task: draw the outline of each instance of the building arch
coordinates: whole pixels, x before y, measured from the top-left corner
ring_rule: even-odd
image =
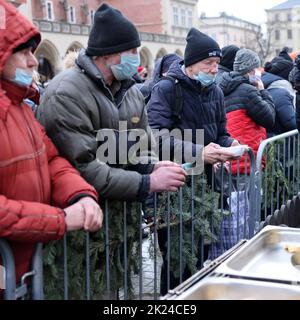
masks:
[[[35,52],[35,55],[39,63],[38,70],[39,73],[41,77],[41,82],[45,82],[51,79],[59,72],[61,68],[60,67],[61,64],[59,52],[55,45],[50,41],[48,40],[43,40],[40,44]]]
[[[147,47],[142,47],[139,53],[140,54],[141,64],[140,62],[141,66],[147,67],[148,75],[150,75],[152,74],[153,66],[153,59],[152,55],[150,51]]]
[[[79,51],[83,48],[85,47],[80,43],[81,42],[75,41],[73,42],[72,42],[70,46],[68,48],[66,52],[66,54],[71,51]]]

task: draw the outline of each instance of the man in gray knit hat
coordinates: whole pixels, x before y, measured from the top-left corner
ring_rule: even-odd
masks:
[[[263,90],[264,88],[263,82],[261,80],[261,75],[259,70],[255,70],[257,69],[261,66],[261,62],[259,56],[253,51],[249,49],[240,49],[237,53],[234,61],[233,70],[243,76],[247,74],[248,74],[250,83],[254,85],[255,85],[258,90]]]
[[[275,120],[275,109],[272,98],[264,87],[263,83],[259,74],[260,60],[257,54],[251,50],[247,49],[242,49],[237,52],[233,67],[233,72],[224,75],[219,85],[224,94],[225,100],[225,107],[227,122],[227,129],[232,137],[252,148],[255,154],[257,152],[260,142],[267,138],[266,129],[269,130],[274,126]],[[247,165],[241,159],[240,166],[241,173],[245,170],[250,171]],[[232,174],[235,174],[234,169]]]

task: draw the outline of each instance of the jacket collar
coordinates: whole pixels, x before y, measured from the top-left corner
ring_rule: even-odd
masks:
[[[123,96],[129,88],[135,84],[135,81],[130,79],[128,80],[120,81],[121,86],[117,93],[113,94],[109,86],[105,82],[102,74],[94,63],[91,57],[87,56],[85,49],[81,49],[81,50],[76,61],[76,63],[80,70],[88,76],[92,80],[99,84],[104,94],[111,100],[116,104],[123,99]]]
[[[16,83],[6,80],[1,80],[1,86],[2,88],[5,92],[7,96],[13,103],[18,104],[19,104],[31,94],[32,90],[32,88],[18,85]]]
[[[32,87],[28,87],[20,86],[10,81],[1,79],[0,94],[0,117],[4,119],[6,118],[6,115],[10,105],[12,103],[17,105],[22,103],[24,99],[29,98],[30,98],[36,101],[38,94],[37,90]]]

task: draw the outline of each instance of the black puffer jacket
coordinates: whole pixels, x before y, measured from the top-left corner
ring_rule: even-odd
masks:
[[[254,120],[257,124],[267,129],[267,130],[271,130],[275,123],[275,107],[272,98],[269,93],[265,90],[258,91],[249,81],[249,78],[245,76],[241,76],[239,73],[233,72],[228,73],[224,73],[219,85],[223,92],[225,97],[225,107],[226,113],[242,109],[246,110],[248,116]]]
[[[261,141],[267,139],[266,129],[272,129],[275,122],[275,108],[272,99],[266,90],[258,91],[254,86],[249,83],[249,78],[234,72],[223,75],[220,85],[224,93],[225,99],[225,106],[227,121],[227,128],[232,137],[236,139],[242,144],[246,144],[253,149],[255,156],[259,148]],[[247,166],[244,155],[239,163],[240,173],[250,173],[249,160]],[[232,173],[236,174],[238,170],[236,162],[232,163]]]
[[[216,83],[218,86],[221,81],[224,73],[228,73],[232,71],[233,70],[231,70],[224,66],[220,65],[218,67],[218,72],[216,78]]]
[[[276,112],[276,116],[275,125],[272,131],[267,131],[271,135],[276,135],[293,130],[297,128],[296,123],[296,119],[294,103],[294,97],[295,93],[293,92],[292,85],[286,80],[276,75],[269,73],[263,73],[262,80],[266,88],[272,97],[274,102]]]

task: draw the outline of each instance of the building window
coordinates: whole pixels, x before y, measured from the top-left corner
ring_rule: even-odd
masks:
[[[54,14],[53,5],[52,1],[47,1],[46,4],[46,19],[52,21],[54,20]]]
[[[72,24],[76,23],[76,17],[75,8],[72,6],[70,6],[68,11],[69,17],[68,16],[69,23],[73,23]]]
[[[177,26],[179,25],[179,20],[178,9],[177,7],[173,7],[173,15],[174,25]]]
[[[181,26],[184,27],[186,26],[186,13],[185,9],[181,9]]]
[[[193,14],[191,10],[188,10],[188,26],[190,29],[193,25]]]
[[[90,25],[93,25],[94,19],[94,12],[95,14],[94,10],[90,10]]]
[[[287,16],[287,20],[288,22],[292,22],[292,17],[291,13],[288,13]]]
[[[292,39],[292,30],[287,30],[287,37],[288,39]]]
[[[280,40],[280,30],[275,30],[275,40]]]
[[[274,18],[275,22],[277,22],[279,21],[279,14],[275,14],[275,20]]]

